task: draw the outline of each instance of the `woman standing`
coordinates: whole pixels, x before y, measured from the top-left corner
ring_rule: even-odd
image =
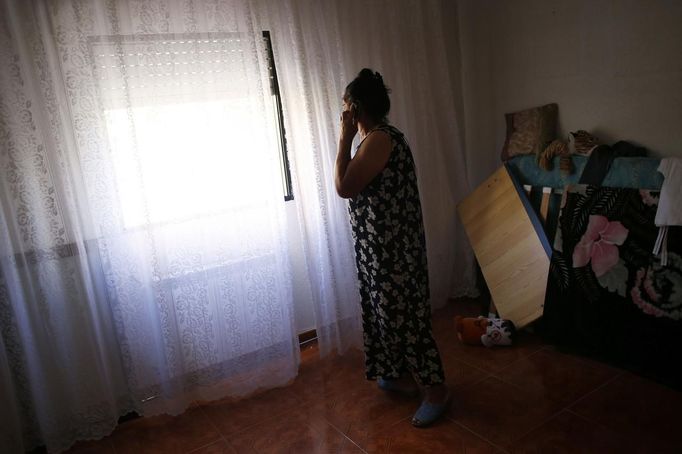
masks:
[[[419,385],[424,391],[424,400],[412,419],[413,426],[423,427],[437,420],[446,409],[448,398],[440,356],[431,331],[431,317],[424,231],[415,168],[410,148],[401,132],[387,123],[386,116],[390,108],[388,91],[380,74],[366,68],[346,87],[343,102],[341,132],[335,170],[335,188],[341,197],[350,199],[350,214],[361,294],[366,372],[367,379],[376,379],[381,389],[413,395],[417,395]],[[362,140],[355,154],[351,159],[351,146],[354,136],[359,132]]]

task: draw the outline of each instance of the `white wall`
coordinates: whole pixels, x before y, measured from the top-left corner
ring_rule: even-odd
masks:
[[[465,140],[472,184],[477,184],[499,165],[499,153],[505,137],[504,113],[552,102],[559,103],[560,136],[579,129],[591,131],[607,143],[624,140],[642,144],[655,156],[682,156],[682,1],[672,0],[517,0],[513,1],[459,0],[457,14],[459,18]]]

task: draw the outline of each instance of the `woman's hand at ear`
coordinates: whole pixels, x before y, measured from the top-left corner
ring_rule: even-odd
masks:
[[[344,141],[351,142],[357,133],[358,129],[356,115],[356,110],[353,105],[349,110],[343,110],[341,114],[341,140]]]

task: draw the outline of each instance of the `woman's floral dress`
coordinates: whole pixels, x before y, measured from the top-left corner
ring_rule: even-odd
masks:
[[[398,378],[409,370],[421,386],[443,383],[444,375],[438,349],[432,336],[427,263],[422,215],[414,163],[410,148],[401,132],[390,125],[381,125],[369,134],[379,130],[389,133],[392,140],[392,151],[384,170],[358,195],[350,201],[350,217],[354,240],[361,297],[367,379]]]

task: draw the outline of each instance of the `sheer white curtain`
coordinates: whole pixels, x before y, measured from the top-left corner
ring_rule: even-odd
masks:
[[[404,132],[411,146],[417,170],[426,235],[432,307],[441,307],[451,297],[476,295],[473,253],[456,213],[456,204],[470,192],[463,149],[463,141],[457,123],[456,95],[460,87],[453,86],[449,71],[448,60],[456,57],[446,45],[442,16],[446,10],[445,0],[380,0],[369,2],[349,0],[339,10],[340,34],[343,40],[343,54],[346,67],[358,72],[360,68],[369,67],[379,71],[392,91],[390,121]]]
[[[343,89],[349,81],[341,53],[342,45],[336,13],[337,2],[295,1],[259,2],[259,20],[273,31],[277,66],[282,69],[280,75],[288,140],[294,172],[294,189],[297,199],[309,280],[311,285],[317,332],[321,354],[326,354],[332,351],[343,352],[350,347],[361,347],[360,303],[354,254],[346,201],[338,197],[335,191],[333,179]]]
[[[418,171],[427,242],[432,303],[434,307],[443,306],[450,297],[476,294],[474,279],[473,254],[456,214],[456,203],[469,192],[462,142],[458,127],[455,100],[460,87],[452,86],[447,59],[456,58],[447,52],[441,16],[447,9],[441,0],[329,1],[298,0],[275,2],[258,2],[259,19],[272,28],[275,37],[277,66],[283,69],[281,78],[296,184],[309,276],[312,285],[318,331],[322,353],[360,345],[359,300],[346,202],[335,195],[333,175],[339,128],[338,120],[344,88],[364,66],[381,72],[392,91],[391,121],[405,132],[411,143]]]
[[[0,264],[0,326],[2,337],[0,380],[4,387],[2,445],[18,451],[44,443],[52,452],[68,447],[75,439],[100,437],[111,431],[120,415],[132,409],[144,414],[182,412],[192,400],[244,394],[259,388],[284,384],[297,373],[298,349],[293,323],[291,273],[286,244],[286,225],[277,131],[270,88],[267,54],[249,2],[222,1],[78,1],[22,2],[3,0],[0,9],[0,79]]]
[[[289,105],[287,119],[293,124],[299,191],[308,203],[302,204],[304,232],[307,245],[319,245],[308,250],[311,281],[317,282],[318,296],[316,301],[318,326],[331,327],[328,348],[337,347],[341,350],[354,343],[350,322],[346,327],[338,321],[351,319],[358,298],[349,288],[356,285],[348,275],[348,263],[354,260],[348,253],[350,238],[345,203],[335,195],[332,176],[338,137],[338,118],[343,90],[364,66],[380,72],[392,91],[390,121],[404,131],[411,144],[418,172],[427,241],[432,305],[439,308],[451,297],[476,294],[473,254],[456,214],[456,205],[469,191],[462,139],[457,122],[456,98],[460,87],[452,85],[449,60],[457,57],[447,49],[442,15],[450,10],[442,0],[313,1],[300,0],[289,2],[268,2],[267,18],[294,26],[277,29],[282,35],[277,58],[287,70],[282,78],[286,101]],[[305,93],[305,98],[296,98],[296,93]]]
[[[286,245],[286,225],[276,118],[271,97],[267,53],[248,3],[225,1],[188,2],[158,1],[74,2],[67,7],[54,6],[51,11],[64,72],[88,194],[100,240],[97,245],[103,258],[109,298],[113,301],[122,352],[127,361],[127,375],[132,387],[158,399],[149,403],[160,411],[176,413],[186,408],[187,396],[209,398],[222,394],[243,394],[258,387],[282,384],[295,375],[297,354],[293,321],[291,274]]]
[[[471,255],[456,222],[455,202],[468,191],[457,126],[441,26],[441,1],[185,0],[0,1],[0,156],[0,394],[6,411],[0,412],[0,443],[18,450],[45,443],[54,452],[78,439],[100,437],[112,431],[118,416],[128,411],[180,413],[192,399],[244,394],[255,388],[283,384],[295,374],[298,358],[292,313],[291,269],[286,254],[286,228],[279,162],[275,131],[260,119],[273,115],[266,59],[259,37],[262,30],[272,31],[296,198],[322,353],[360,345],[359,298],[346,202],[334,194],[333,173],[343,89],[363,66],[380,71],[393,91],[391,120],[407,134],[418,168],[427,237],[433,305],[442,305],[448,296],[472,291]]]
[[[62,60],[56,54],[51,36],[41,32],[50,23],[45,5],[26,2],[4,1],[0,4],[0,111],[0,327],[3,347],[0,351],[0,378],[3,407],[0,428],[0,445],[5,452],[20,452],[44,443],[52,450],[64,449],[77,438],[102,435],[113,428],[119,415],[138,408],[125,376],[122,356],[118,346],[114,315],[107,298],[102,264],[96,250],[83,183],[79,175],[73,132],[60,72],[56,69]]]

